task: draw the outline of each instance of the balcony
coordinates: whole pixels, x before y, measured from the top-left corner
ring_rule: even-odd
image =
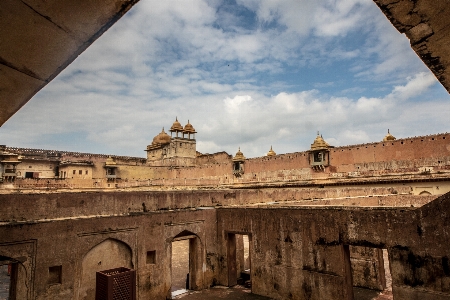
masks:
[[[7,171],[3,173],[3,177],[15,177],[18,175],[14,172]]]

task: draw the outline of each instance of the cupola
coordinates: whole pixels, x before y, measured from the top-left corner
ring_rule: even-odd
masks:
[[[274,156],[277,154],[273,151],[272,147],[272,145],[268,153],[267,152],[267,156]]]
[[[245,159],[245,157],[241,151],[240,150],[240,146],[239,149],[235,156],[232,160],[235,161],[244,161]]]
[[[195,130],[191,123],[190,125],[189,119],[188,122],[184,127],[183,134],[183,136],[184,138],[184,134],[188,134],[188,139],[191,139],[191,134],[193,139],[195,136],[196,131]]]
[[[392,141],[397,139],[392,135],[390,133],[388,128],[388,133],[383,139],[383,141]]]
[[[235,177],[241,177],[244,173],[244,167],[245,157],[241,151],[240,150],[240,146],[239,149],[235,156],[234,156],[232,160],[233,162],[233,173]]]
[[[321,133],[317,132],[317,136],[314,141],[312,145],[311,143],[311,150],[315,150],[328,149],[330,146],[323,138],[320,134]]]
[[[311,145],[311,149],[309,151],[309,158],[310,166],[316,171],[324,171],[327,166],[329,166],[330,162],[329,152],[329,148],[334,148],[331,146],[323,139],[322,135],[317,131],[317,136],[314,141]]]
[[[110,156],[106,159],[105,164],[107,166],[116,165],[116,163],[112,157]]]
[[[178,132],[183,132],[183,127],[176,117],[176,119],[172,126],[171,125],[170,131],[171,133],[176,132],[176,137],[178,137]]]

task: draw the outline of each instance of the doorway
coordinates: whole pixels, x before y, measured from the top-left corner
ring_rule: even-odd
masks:
[[[178,295],[185,293],[189,290],[189,266],[190,268],[189,259],[189,254],[190,250],[189,243],[189,239],[185,239],[181,240],[174,240],[172,243],[172,283],[171,288],[172,298]]]
[[[11,276],[12,270],[12,265],[14,264],[8,263],[4,264],[0,264],[0,299],[16,299],[14,293],[14,287],[12,287],[12,277],[14,277],[15,276]]]
[[[392,290],[392,279],[390,271],[389,258],[387,249],[358,246],[350,246],[344,245],[344,253],[347,249],[347,255],[345,255],[346,263],[346,269],[349,270],[349,292],[350,296],[349,299],[359,300],[372,299],[393,299]]]
[[[178,295],[188,292],[190,290],[200,290],[203,286],[202,255],[202,248],[200,240],[198,236],[188,231],[184,231],[172,239],[171,246],[171,299]]]
[[[0,299],[16,300],[21,299],[26,299],[27,295],[27,289],[24,281],[26,281],[25,272],[23,266],[15,260],[0,256]]]
[[[251,235],[246,233],[228,233],[228,244],[227,248],[228,266],[228,286],[242,285],[248,288],[251,288]]]

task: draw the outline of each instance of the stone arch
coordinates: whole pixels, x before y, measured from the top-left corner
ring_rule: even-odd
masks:
[[[418,194],[424,196],[428,195],[432,195],[432,193],[428,191],[424,190]]]
[[[189,240],[189,289],[194,290],[199,290],[203,289],[203,278],[204,248],[202,244],[202,241],[199,236],[195,233],[191,231],[187,230],[183,230],[172,238],[168,239],[168,249],[167,253],[170,260],[170,287],[172,283],[172,242],[176,241],[185,240]],[[171,297],[167,298],[170,299]]]
[[[95,300],[96,272],[120,267],[133,268],[132,257],[132,250],[130,246],[122,241],[111,238],[107,238],[92,248],[83,256],[81,267],[81,273],[78,291],[78,299]]]
[[[29,281],[27,269],[22,262],[10,257],[0,255],[0,265],[11,265],[11,272],[9,278],[10,279],[9,294],[7,299],[14,300],[24,299],[28,299],[28,291],[29,293],[28,285]]]

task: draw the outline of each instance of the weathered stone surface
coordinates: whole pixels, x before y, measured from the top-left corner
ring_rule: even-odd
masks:
[[[350,273],[351,255],[346,255],[345,246],[355,246],[388,250],[392,274],[394,299],[434,299],[450,299],[450,271],[448,241],[448,225],[450,221],[450,195],[446,194],[419,208],[383,207],[242,207],[192,210],[187,204],[197,199],[225,194],[194,192],[160,192],[143,202],[150,208],[151,201],[159,200],[164,207],[176,198],[178,209],[155,210],[121,215],[130,203],[144,199],[150,195],[145,192],[123,193],[69,193],[36,195],[4,196],[0,200],[3,204],[10,197],[18,203],[26,203],[32,208],[36,205],[50,203],[62,210],[71,202],[74,208],[83,199],[92,199],[83,210],[73,209],[70,218],[43,219],[26,222],[5,222],[0,225],[0,255],[21,263],[24,270],[28,299],[89,299],[81,295],[92,295],[92,285],[86,283],[96,270],[126,265],[137,269],[137,286],[139,298],[166,299],[170,292],[171,280],[171,243],[175,237],[184,236],[195,237],[196,242],[192,243],[195,268],[190,271],[196,283],[191,288],[202,289],[216,284],[229,285],[229,250],[231,237],[236,234],[249,235],[252,284],[252,292],[277,299],[348,299],[352,293],[351,278],[359,272]],[[48,284],[49,268],[53,266],[62,266],[62,279],[60,284]],[[369,280],[362,284],[368,286],[371,278],[378,278],[373,270],[365,274]],[[153,263],[147,259],[148,251],[154,251],[156,258]],[[55,210],[48,216],[61,216]],[[103,216],[96,215],[103,205]],[[257,194],[242,194],[237,198]]]
[[[44,1],[28,0],[24,1],[4,0],[0,8],[0,66],[3,70],[8,68],[14,70],[0,71],[0,104],[2,108],[0,112],[0,126],[31,98],[36,93],[49,82],[67,66],[93,42],[135,4],[137,0],[79,1]],[[21,75],[14,74],[20,72]]]
[[[405,33],[410,40],[412,48],[434,74],[445,88],[450,92],[450,20],[448,17],[450,14],[450,6],[448,0],[438,0],[434,1],[420,0],[374,0],[386,16],[397,29],[400,33]]]

